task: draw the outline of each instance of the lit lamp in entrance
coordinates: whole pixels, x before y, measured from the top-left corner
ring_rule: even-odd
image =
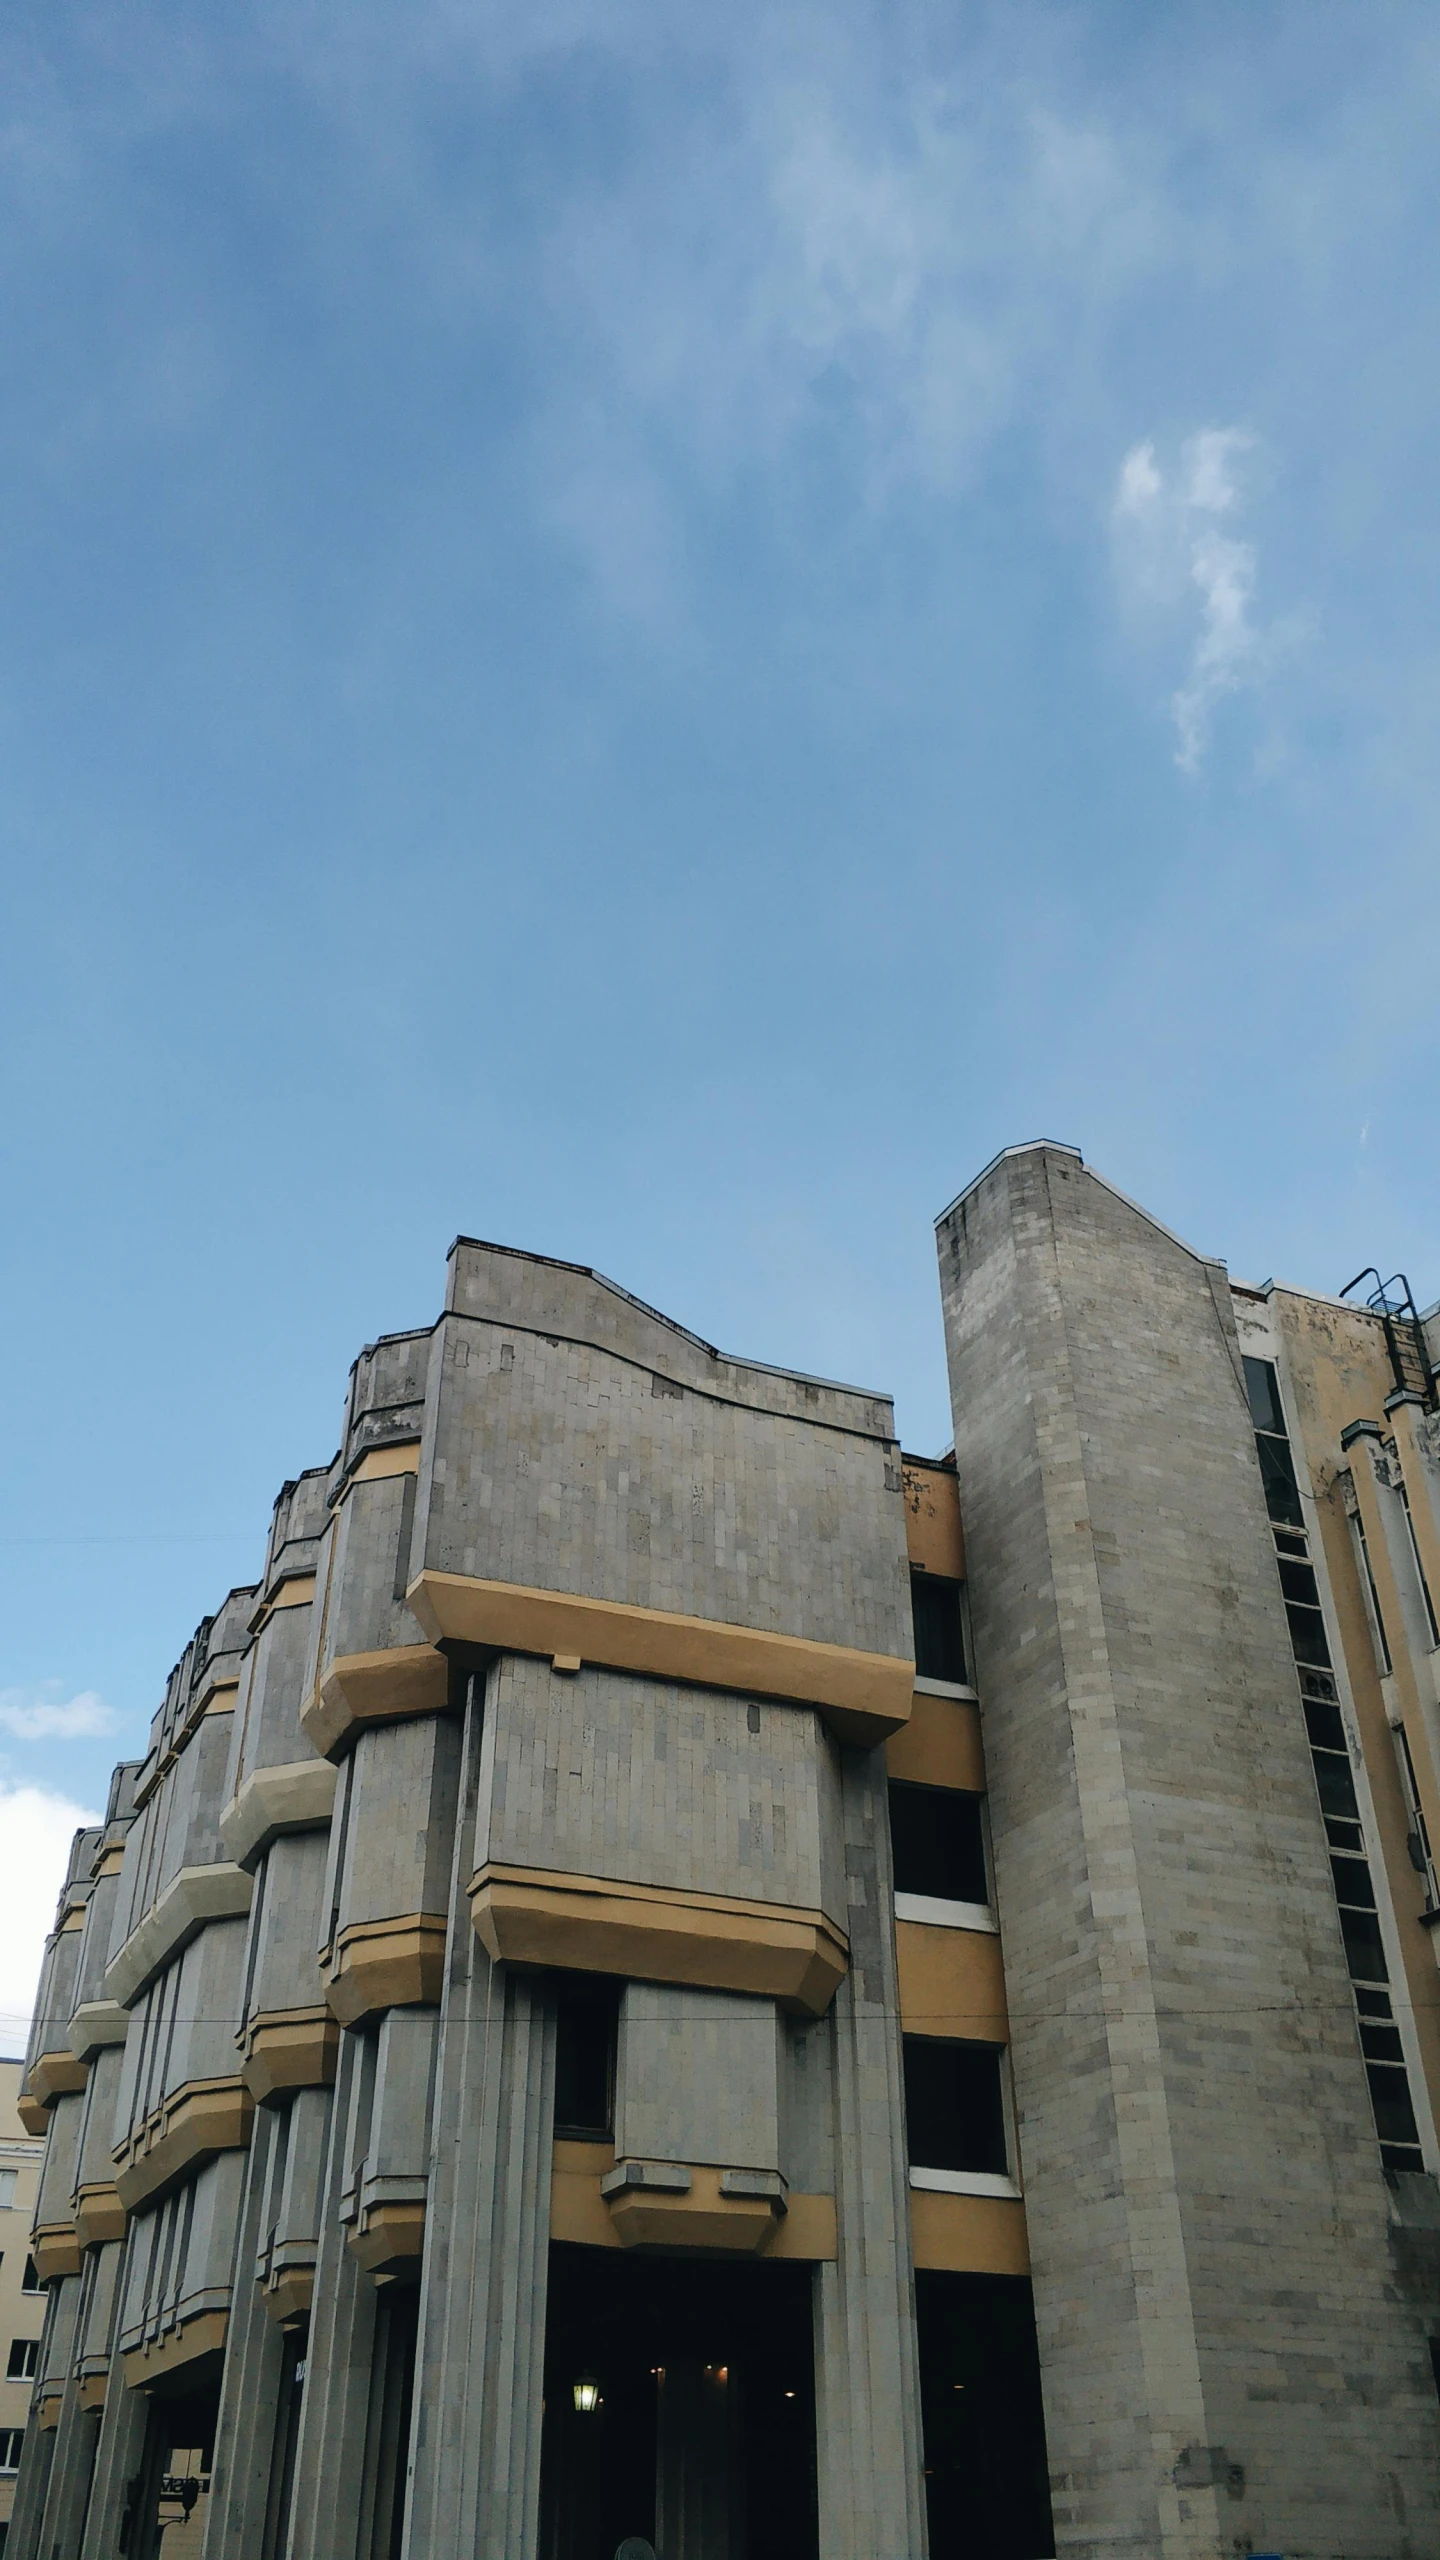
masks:
[[[577,2414],[593,2414],[601,2403],[598,2383],[593,2376],[583,2375],[574,2381],[573,2390],[574,2406]]]

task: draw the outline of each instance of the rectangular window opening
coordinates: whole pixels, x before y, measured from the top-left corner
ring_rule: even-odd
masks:
[[[1008,2165],[1000,2048],[974,2042],[906,2035],[903,2040],[904,2071],[909,2162],[911,2167],[1006,2176]]]
[[[608,1978],[564,1975],[558,1979],[555,2099],[555,2133],[557,2138],[602,2141],[612,2134],[620,1984]]]
[[[888,1790],[896,1892],[986,1906],[990,1902],[980,1797],[953,1789],[892,1780]]]
[[[967,1679],[961,1610],[961,1584],[957,1581],[911,1567],[911,1588],[916,1670],[918,1676],[962,1686]]]

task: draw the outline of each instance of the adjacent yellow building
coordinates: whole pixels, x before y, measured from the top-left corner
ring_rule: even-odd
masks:
[[[16,2107],[24,2065],[23,2058],[0,2058],[0,2550],[7,2536],[44,2319],[46,2294],[30,2259],[30,2235],[45,2142],[26,2133]]]

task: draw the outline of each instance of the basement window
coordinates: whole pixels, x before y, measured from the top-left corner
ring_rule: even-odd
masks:
[[[979,1797],[955,1789],[892,1781],[888,1790],[896,1891],[968,1904],[988,1905],[990,1899]]]
[[[909,2162],[912,2167],[1005,2176],[1008,2169],[1000,2048],[972,2042],[906,2035],[903,2048]]]

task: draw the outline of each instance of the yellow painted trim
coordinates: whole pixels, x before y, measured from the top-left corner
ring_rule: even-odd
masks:
[[[261,2289],[262,2306],[269,2317],[283,2327],[310,2313],[314,2293],[314,2268],[297,2267],[285,2269]]]
[[[76,2230],[80,2250],[124,2237],[127,2220],[126,2210],[120,2201],[117,2188],[110,2184],[91,2186],[79,2191],[76,2198]]]
[[[33,2097],[47,2103],[62,2094],[74,2094],[84,2090],[88,2078],[89,2066],[75,2057],[67,2048],[52,2050],[37,2056],[28,2073],[28,2093]]]
[[[92,1878],[96,1881],[121,1873],[124,1862],[124,1844],[115,1843],[103,1851],[92,1871]]]
[[[16,2111],[26,2132],[37,2139],[47,2134],[49,2123],[49,2106],[47,2102],[24,2093],[16,2099]]]
[[[903,2027],[912,2033],[1006,2044],[1010,2039],[999,1938],[993,1934],[900,1921],[896,1925],[900,2012]]]
[[[224,2349],[229,2319],[228,2311],[214,2310],[200,2314],[155,2341],[123,2354],[125,2381],[130,2388],[148,2388],[190,2363]]]
[[[371,2207],[347,2236],[347,2248],[371,2275],[416,2263],[422,2255],[426,2213],[423,2202],[390,2202]]]
[[[109,2375],[108,2366],[104,2371],[92,2372],[82,2376],[77,2386],[77,2402],[80,2408],[90,2411],[97,2411],[103,2409],[108,2390]]]
[[[974,1793],[986,1792],[986,1779],[978,1708],[972,1703],[946,1700],[916,1693],[909,1724],[885,1743],[887,1776],[897,1780],[955,1788]]]
[[[951,1580],[965,1580],[965,1559],[957,1476],[953,1469],[902,1459],[902,1484],[906,1517],[907,1552],[910,1562]]]
[[[202,1693],[200,1708],[201,1716],[233,1713],[237,1705],[239,1683],[238,1675],[217,1680]]]
[[[635,1978],[749,1992],[819,2016],[827,2010],[848,1965],[848,1944],[842,1931],[820,1911],[491,1862],[480,1868],[468,1886],[474,1927],[496,1960],[615,1973]]]
[[[339,1657],[330,1664],[301,1713],[300,1724],[315,1749],[327,1759],[366,1725],[439,1712],[448,1700],[449,1669],[444,1657],[428,1645],[399,1647]]]
[[[78,1904],[67,1909],[57,1928],[56,1935],[72,1934],[83,1929],[85,1917],[85,1904]]]
[[[33,2227],[30,2242],[30,2253],[37,2273],[43,2282],[63,2276],[79,2275],[82,2263],[81,2247],[74,2221]]]
[[[254,2014],[244,2033],[242,2078],[257,2104],[303,2087],[329,2086],[335,2078],[339,2041],[339,2025],[327,2006],[313,2006]]]
[[[780,2218],[765,2198],[732,2197],[721,2194],[721,2170],[711,2167],[694,2167],[688,2192],[673,2194],[643,2189],[624,2189],[607,2204],[611,2222],[622,2247],[651,2246],[699,2248],[754,2255],[765,2248]]]
[[[193,2167],[225,2150],[249,2147],[255,2101],[239,2077],[184,2084],[134,2130],[126,2142],[115,2148],[116,2193],[128,2213],[164,2192]]]
[[[443,1914],[420,1913],[351,1924],[340,1932],[328,1962],[321,1967],[328,2009],[341,2026],[354,2026],[390,2008],[438,2003],[442,1987],[447,1928]]]
[[[35,2404],[34,2426],[38,2432],[54,2432],[58,2426],[63,2403],[63,2392],[56,2391],[44,2394]]]
[[[418,1473],[421,1443],[418,1438],[368,1450],[347,1476],[346,1489],[358,1482],[381,1480]]]
[[[447,1639],[552,1658],[558,1656],[656,1677],[816,1706],[842,1741],[871,1748],[906,1723],[912,1707],[914,1665],[905,1659],[628,1604],[426,1570],[411,1585],[406,1597],[412,1612],[435,1642]]]
[[[1029,2275],[1030,2264],[1023,2202],[1016,2200],[911,2190],[910,2198],[913,2255],[915,2267],[1003,2275]]]
[[[600,2192],[600,2181],[615,2164],[612,2145],[561,2140],[554,2143],[551,2186],[550,2237],[613,2250],[623,2245],[609,2207]],[[838,2254],[836,2206],[832,2195],[790,2194],[787,2213],[777,2220],[764,2253],[768,2258],[833,2262]],[[686,2234],[675,2233],[675,2245],[695,2245]]]

